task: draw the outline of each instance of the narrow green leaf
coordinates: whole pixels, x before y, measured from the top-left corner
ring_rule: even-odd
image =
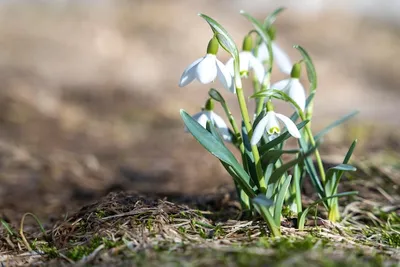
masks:
[[[206,129],[221,143],[223,144],[223,139],[221,135],[213,124],[209,121],[207,121],[206,125]]]
[[[276,9],[266,17],[263,24],[263,28],[266,30],[268,30],[275,21],[277,17],[281,12],[285,10],[285,8],[284,7],[280,7]]]
[[[266,44],[269,52],[270,57],[269,61],[269,65],[270,70],[272,68],[273,60],[273,56],[271,42],[270,38],[264,29],[262,24],[256,19],[245,11],[241,10],[240,13],[250,21],[263,42]]]
[[[274,210],[274,214],[275,224],[279,225],[280,223],[282,209],[285,198],[286,195],[291,181],[292,179],[292,175],[288,175],[281,186],[280,187],[275,203]]]
[[[265,109],[264,108],[256,118],[253,123],[253,126],[252,127],[254,133],[254,130],[258,124],[261,120],[261,119],[265,117],[266,113]]]
[[[340,171],[354,171],[358,170],[353,166],[348,164],[340,164],[331,168],[329,168],[327,172]]]
[[[298,45],[294,45],[293,47],[297,49],[300,53],[301,54],[306,65],[308,79],[310,83],[310,92],[313,92],[317,87],[317,77],[315,68],[310,56],[309,55],[305,49]]]
[[[227,31],[216,21],[208,16],[203,14],[199,14],[199,16],[203,18],[210,26],[220,44],[227,52],[231,54],[231,55],[236,61],[239,57],[239,52],[233,39]]]
[[[254,94],[249,97],[252,98],[265,98],[272,97],[283,100],[285,99],[279,94],[279,90],[275,90],[272,88],[267,89],[261,90]]]
[[[211,133],[205,129],[187,113],[181,109],[180,114],[188,130],[203,147],[207,150],[213,155],[231,167],[232,169],[240,179],[237,181],[249,197],[256,196],[250,184],[250,177],[236,159],[229,149],[217,138]],[[211,124],[208,124],[210,128],[215,127]]]
[[[334,196],[325,197],[316,201],[313,203],[303,211],[298,219],[298,229],[300,230],[304,230],[305,220],[307,215],[311,208],[315,207],[317,205],[322,202],[324,202],[329,199],[342,197],[346,196],[355,195],[359,193],[356,191],[351,191],[349,192],[345,192],[333,195]]]
[[[2,225],[5,229],[11,236],[15,236],[17,234],[14,231],[6,221],[0,218],[0,221]]]
[[[279,236],[281,235],[280,230],[280,224],[277,225],[269,209],[273,204],[273,202],[265,197],[264,195],[258,195],[258,196],[252,199],[253,204],[258,213],[261,215],[267,224],[273,236]]]
[[[316,170],[312,159],[310,158],[305,158],[304,163],[305,163],[306,171],[309,175],[311,180],[311,182],[314,187],[320,198],[322,198],[325,196],[324,189],[322,185]],[[303,135],[298,141],[299,141],[300,148],[304,151],[308,151],[309,147],[306,140],[305,139]]]
[[[300,150],[296,149],[289,150],[273,149],[268,151],[261,156],[261,160],[263,161],[267,161],[269,163],[274,163],[284,154],[295,154],[300,152]]]
[[[344,173],[344,171],[356,171],[356,168],[350,165],[348,165],[349,166],[353,167],[353,169],[349,170],[338,170],[333,173],[335,174],[328,174],[331,175],[333,177],[332,182],[331,188],[332,194],[337,192],[337,189],[340,181]],[[347,153],[341,165],[345,165],[347,166],[347,162],[348,163],[355,148],[357,143],[357,140],[358,139],[354,140]]]
[[[355,139],[349,149],[348,152],[347,152],[343,162],[343,164],[347,164],[349,161],[357,144],[358,140],[356,139]]]
[[[314,136],[315,141],[319,140],[320,139],[331,130],[336,127],[342,124],[350,119],[359,113],[359,111],[352,111],[352,112],[337,120],[331,124],[326,127]]]
[[[188,130],[196,139],[196,140],[212,154],[229,165],[233,165],[237,162],[233,154],[228,150],[224,144],[220,142],[209,132],[205,129],[196,121],[188,114],[184,110],[180,110],[180,114]]]
[[[251,150],[251,146],[246,129],[246,128],[243,121],[242,124],[242,128],[241,126],[243,140],[244,148],[244,157],[247,162],[247,170],[250,175],[253,184],[257,185],[258,189],[260,186],[259,181],[257,177],[257,173],[253,155]]]
[[[270,207],[274,206],[274,202],[270,199],[269,199],[263,195],[259,194],[261,195],[259,195],[252,199],[253,203],[257,204],[258,205],[266,207]]]
[[[233,167],[220,160],[221,163],[226,170],[231,176],[239,186],[245,193],[245,194],[251,198],[256,196],[256,195],[251,187],[248,182],[243,179],[234,169]]]
[[[298,163],[302,161],[313,153],[318,146],[319,145],[317,142],[316,146],[315,146],[305,153],[301,155],[297,158],[284,164],[275,170],[272,174],[269,180],[269,183],[276,183],[283,174],[289,169]]]
[[[265,154],[266,152],[282,142],[286,140],[291,137],[291,136],[288,131],[286,131],[280,135],[276,138],[262,146],[259,149],[261,155]],[[296,125],[299,130],[303,128],[309,121],[310,120],[305,120]]]
[[[208,93],[210,97],[216,101],[221,103],[225,103],[225,101],[221,94],[215,89],[213,88],[211,88]]]

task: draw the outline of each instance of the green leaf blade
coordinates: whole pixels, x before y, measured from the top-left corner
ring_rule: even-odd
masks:
[[[229,33],[223,27],[223,26],[209,16],[200,13],[199,16],[203,18],[210,26],[215,35],[218,40],[219,44],[236,60],[238,60],[239,56],[239,52],[233,39]]]
[[[315,67],[313,63],[311,58],[308,53],[304,48],[299,45],[294,45],[293,47],[297,49],[300,53],[302,56],[305,63],[307,69],[307,73],[308,79],[310,83],[310,93],[311,91],[312,95],[317,87],[317,77]]]

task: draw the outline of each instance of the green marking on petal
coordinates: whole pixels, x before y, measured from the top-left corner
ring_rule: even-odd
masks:
[[[276,127],[270,127],[272,128],[268,129],[268,133],[271,135],[276,134],[280,134],[280,128],[275,126]]]

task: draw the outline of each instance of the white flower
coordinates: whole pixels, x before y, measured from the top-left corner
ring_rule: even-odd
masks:
[[[292,64],[290,59],[286,53],[274,42],[276,41],[272,41],[271,45],[273,54],[273,58],[277,65],[281,71],[282,72],[286,74],[290,74],[292,68]],[[264,42],[262,43],[261,43],[258,49],[257,55],[257,59],[262,62],[263,62],[269,59],[269,55],[267,46]]]
[[[290,77],[292,78],[282,80],[271,85],[271,89],[274,89],[281,90],[285,93],[296,102],[299,107],[304,111],[305,109],[306,101],[306,97],[305,90],[303,86],[300,82],[298,78]]]
[[[300,133],[293,121],[289,118],[281,114],[277,113],[273,111],[268,111],[265,117],[261,119],[255,128],[251,140],[251,145],[256,145],[260,140],[264,134],[266,132],[270,141],[278,137],[281,131],[279,126],[278,119],[283,122],[289,132],[293,137],[297,138],[301,137]]]
[[[217,76],[218,78],[225,88],[234,93],[233,79],[229,72],[221,61],[218,60],[214,54],[207,54],[203,57],[198,59],[188,66],[183,73],[180,80],[179,85],[180,87],[184,87],[196,79],[202,84],[206,84],[210,83],[214,81]]]
[[[232,141],[232,138],[228,127],[222,118],[214,112],[210,110],[204,110],[192,116],[193,119],[197,121],[197,122],[206,129],[207,121],[211,121],[213,124],[218,130],[222,136],[222,138],[226,141]]]
[[[240,75],[245,74],[243,75],[247,76],[250,69],[252,69],[254,72],[260,84],[261,82],[262,84],[265,74],[265,72],[264,67],[260,61],[249,51],[243,51],[239,53],[240,69]],[[230,58],[226,64],[226,66],[232,76],[234,76],[234,58]]]

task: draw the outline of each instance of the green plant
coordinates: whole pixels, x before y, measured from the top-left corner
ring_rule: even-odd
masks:
[[[217,158],[232,177],[243,209],[258,212],[266,221],[273,236],[280,236],[280,222],[284,205],[289,206],[299,217],[299,228],[303,228],[305,218],[310,208],[303,209],[302,203],[301,184],[308,175],[320,200],[313,204],[322,203],[327,210],[331,221],[336,221],[340,218],[337,197],[355,194],[356,192],[338,193],[338,185],[342,176],[345,171],[355,171],[354,167],[348,164],[356,144],[354,140],[341,165],[325,170],[318,148],[321,138],[333,128],[354,116],[354,112],[335,122],[316,135],[311,130],[314,98],[317,87],[317,78],[315,68],[309,55],[302,46],[295,45],[302,58],[293,65],[288,57],[275,42],[276,30],[273,24],[278,14],[285,9],[279,8],[269,15],[262,23],[244,11],[240,12],[255,27],[244,37],[243,50],[239,51],[233,39],[225,29],[213,19],[203,14],[199,14],[211,27],[213,35],[208,44],[206,55],[192,63],[183,73],[179,85],[186,86],[195,79],[206,85],[217,78],[230,93],[236,94],[238,106],[241,112],[241,123],[238,124],[232,114],[228,104],[217,89],[211,88],[208,93],[208,98],[202,111],[192,117],[182,109],[180,113],[187,130],[194,136],[201,145]],[[277,100],[286,102],[294,106],[295,112],[289,117],[276,112],[272,103]],[[254,114],[249,112],[246,95],[250,93],[243,88],[242,79],[248,78],[251,71],[253,88],[249,95],[255,102]],[[289,78],[275,83],[271,83],[271,76],[275,63]],[[219,45],[233,57],[224,65],[216,57]],[[308,97],[300,80],[302,65],[306,67],[309,84]],[[221,117],[214,112],[215,101],[221,105],[230,123],[231,130]],[[225,144],[225,142],[232,142],[241,154],[241,162],[239,162]],[[298,140],[298,149],[285,149],[286,140],[292,136]],[[283,157],[289,156],[293,158],[284,162]],[[285,126],[286,131],[281,130],[280,122]],[[316,167],[312,159],[311,155],[315,155]]]

